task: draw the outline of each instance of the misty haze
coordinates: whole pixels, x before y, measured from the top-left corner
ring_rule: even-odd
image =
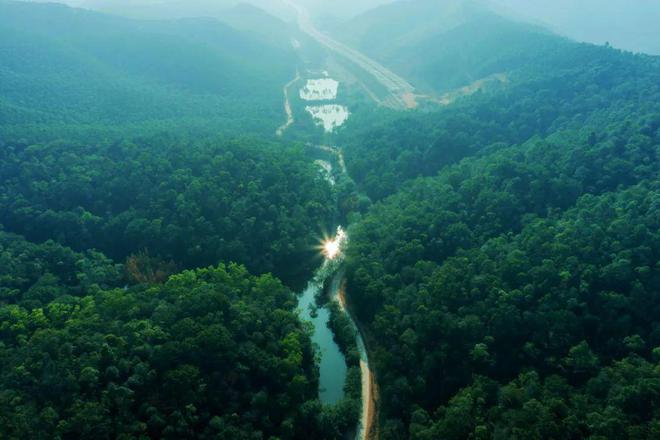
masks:
[[[443,440],[660,440],[660,25],[660,2],[649,0],[34,0],[0,0],[0,439]]]

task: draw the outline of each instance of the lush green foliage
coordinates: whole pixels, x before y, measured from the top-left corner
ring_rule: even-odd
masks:
[[[660,119],[644,127],[616,128],[599,140],[592,136],[575,132],[559,133],[545,140],[534,140],[519,146],[511,147],[481,158],[473,158],[442,170],[437,177],[419,179],[405,186],[398,194],[375,206],[358,226],[352,237],[350,252],[378,263],[377,267],[365,262],[374,280],[380,280],[385,273],[396,274],[396,284],[406,277],[402,267],[414,265],[418,260],[440,261],[455,254],[456,250],[478,247],[485,241],[502,233],[519,231],[529,215],[545,216],[554,211],[569,208],[584,193],[596,194],[616,190],[618,186],[634,184],[645,178],[657,178],[660,140]],[[388,297],[377,289],[372,292],[379,297]],[[368,298],[363,290],[364,300]]]
[[[332,303],[330,325],[349,365],[343,401],[326,407],[318,400],[318,350],[295,310],[297,297],[284,285],[300,287],[321,261],[314,246],[335,221],[352,222],[346,264],[349,299],[365,331],[380,391],[380,436],[385,440],[655,439],[660,437],[660,103],[660,60],[568,41],[531,26],[511,22],[482,9],[478,2],[423,0],[394,3],[352,20],[342,37],[411,79],[422,90],[444,92],[499,73],[484,91],[477,86],[442,96],[420,98],[421,109],[403,114],[374,108],[354,91],[341,91],[351,105],[352,119],[339,135],[324,135],[304,117],[287,135],[291,139],[344,146],[349,174],[330,187],[312,161],[323,157],[340,170],[341,155],[331,149],[254,139],[251,134],[271,136],[283,120],[281,87],[294,76],[296,61],[285,24],[250,6],[237,6],[223,18],[236,29],[211,19],[133,20],[59,6],[0,1],[0,439],[57,438],[343,439],[355,425],[360,397],[359,355],[351,322]],[[167,18],[211,3],[173,2],[159,11]],[[318,47],[304,44],[298,56],[321,63]],[[151,7],[124,4],[122,14],[150,16]],[[294,113],[304,114],[304,104],[291,90]]]
[[[416,112],[403,117],[388,112],[356,114],[343,134],[349,171],[358,184],[377,203],[352,230],[348,261],[350,296],[368,330],[382,393],[382,434],[384,438],[453,439],[603,438],[613,439],[656,438],[658,430],[657,365],[658,329],[653,318],[660,304],[659,188],[660,138],[660,66],[657,59],[560,41],[545,45],[529,40],[539,49],[510,73],[504,89],[464,98],[438,112]],[[440,70],[428,74],[445,77]]]
[[[236,140],[236,133],[272,134],[283,118],[281,86],[292,78],[295,64],[284,28],[277,43],[229,28],[214,20],[136,21],[52,5],[24,4],[0,0],[0,405],[0,438],[107,438],[340,439],[355,426],[359,402],[359,370],[352,369],[345,387],[350,398],[328,407],[318,400],[318,347],[312,346],[308,325],[300,322],[293,293],[270,274],[255,277],[247,273],[273,272],[291,286],[302,285],[319,263],[317,241],[337,217],[334,193],[302,148],[243,136]],[[275,20],[245,7],[236,9],[228,20],[248,26]]]
[[[0,231],[0,424],[0,437],[11,439],[34,438],[213,438],[250,439],[311,437],[338,440],[354,425],[359,398],[348,399],[333,407],[323,407],[318,399],[318,372],[314,362],[315,352],[307,328],[292,311],[297,303],[294,295],[271,276],[251,277],[242,266],[233,265],[186,272],[172,277],[163,285],[146,284],[128,288],[115,288],[123,284],[123,269],[96,251],[76,253],[51,241],[37,246],[18,236]],[[359,372],[352,371],[346,384],[348,394],[359,396]]]
[[[120,285],[124,277],[122,266],[117,265],[101,253],[91,250],[81,253],[77,253],[50,240],[39,245],[27,241],[22,237],[4,232],[0,229],[0,304],[17,304],[27,310],[44,307],[51,301],[63,295],[81,296],[87,293]]]
[[[315,400],[318,385],[313,360],[314,353],[306,330],[292,311],[296,298],[271,276],[252,277],[240,266],[219,267],[174,275],[165,285],[103,291],[83,297],[62,296],[43,307],[30,310],[14,305],[2,307],[0,395],[2,403],[0,433],[8,438],[127,438],[147,435],[153,438],[221,438],[256,439],[277,436],[284,438],[300,437],[313,422],[308,420],[306,400]]]
[[[92,145],[61,141],[44,144],[11,143],[0,148],[0,216],[7,230],[19,233],[34,241],[53,239],[79,250],[95,248],[115,259],[122,259],[145,248],[154,256],[173,261],[184,267],[201,267],[223,261],[236,261],[244,264],[255,273],[273,272],[290,282],[301,282],[316,266],[314,247],[335,210],[331,191],[315,167],[300,150],[256,141],[190,141],[159,137],[141,140],[136,144],[127,142]]]
[[[623,83],[609,94],[603,90],[601,100],[619,102],[619,107],[591,108],[585,128],[559,131],[543,139],[537,137],[518,145],[495,144],[488,147],[468,142],[463,155],[478,151],[479,155],[441,169],[438,175],[405,183],[398,193],[375,205],[352,230],[348,259],[350,296],[370,334],[382,396],[382,434],[384,438],[454,439],[565,438],[621,439],[654,438],[658,430],[657,361],[653,350],[660,345],[655,317],[660,305],[660,223],[660,168],[660,118],[635,84]],[[382,175],[372,183],[384,182],[385,194],[395,189]],[[428,165],[441,168],[440,161]]]
[[[379,199],[395,192],[405,181],[418,176],[435,175],[443,166],[457,162],[464,157],[524,142],[535,136],[546,136],[562,129],[588,128],[598,136],[616,122],[629,121],[633,124],[660,112],[660,62],[655,58],[626,54],[610,49],[584,45],[570,44],[557,51],[543,51],[544,60],[512,73],[504,91],[491,94],[486,93],[466,98],[438,112],[414,113],[403,117],[395,113],[355,112],[341,138],[346,145],[346,159],[350,174],[373,199]]]
[[[380,348],[377,354],[386,416],[385,429],[393,437],[409,422],[412,438],[492,438],[578,438],[601,435],[605,438],[652,438],[650,423],[657,427],[657,394],[657,372],[638,357],[649,359],[660,342],[657,320],[660,286],[660,216],[660,187],[656,183],[643,183],[628,190],[597,197],[586,195],[569,212],[546,219],[530,218],[520,233],[501,235],[474,249],[462,251],[440,264],[422,260],[399,268],[401,276],[387,275],[356,291],[379,291],[385,304],[370,322]],[[420,412],[410,413],[417,407],[436,414],[420,422]],[[365,273],[355,273],[356,287],[365,282]],[[542,382],[537,387],[520,384],[528,381]]]

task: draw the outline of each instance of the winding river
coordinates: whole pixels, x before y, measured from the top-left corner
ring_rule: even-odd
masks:
[[[343,265],[343,251],[348,242],[348,237],[345,231],[339,226],[336,236],[324,241],[323,250],[325,261],[299,299],[298,308],[302,317],[312,323],[314,329],[312,340],[320,348],[320,384],[319,397],[324,404],[335,404],[344,397],[344,387],[347,371],[346,361],[328,326],[331,312],[325,307],[316,304],[321,295],[328,295],[330,300],[337,303],[347,318],[353,330],[358,351],[361,376],[361,412],[355,436],[355,440],[365,440],[371,436],[375,428],[377,389],[375,379],[369,363],[368,353],[362,333],[347,304],[345,285],[345,271]],[[327,291],[323,291],[323,284],[329,285]],[[318,301],[323,305],[324,301]]]
[[[323,243],[324,262],[299,298],[298,309],[301,317],[313,325],[312,341],[319,349],[319,397],[323,404],[334,405],[344,398],[344,387],[348,370],[346,360],[335,340],[332,332],[328,326],[330,315],[330,310],[321,304],[326,304],[326,299],[336,302],[347,318],[353,330],[358,351],[361,376],[361,412],[355,432],[355,440],[364,440],[377,437],[374,433],[375,429],[377,390],[375,379],[369,364],[368,352],[360,329],[347,305],[345,290],[345,273],[343,265],[343,252],[349,238],[340,225],[335,236],[328,239]],[[308,106],[304,109],[329,133],[344,123],[350,114],[345,106],[326,103],[336,99],[339,82],[327,77],[327,72],[323,78],[308,79],[305,86],[299,90],[300,98],[305,101],[325,101],[326,105]],[[335,164],[338,172],[334,172],[333,164],[323,159],[315,160],[320,172],[329,185],[334,186],[339,176],[348,176],[341,149],[318,145],[318,151],[324,153],[324,158],[329,153],[336,158]],[[295,79],[284,87],[285,106],[287,122],[276,131],[280,137],[295,122],[288,89],[301,79],[298,73]],[[330,298],[320,298],[325,294]],[[324,285],[329,287],[324,292]]]
[[[320,381],[319,398],[325,404],[334,404],[341,400],[344,396],[343,388],[345,383],[347,368],[345,358],[333,338],[333,334],[328,325],[330,313],[326,307],[316,307],[316,298],[323,294],[323,284],[321,280],[312,280],[299,298],[298,307],[303,318],[313,324],[314,330],[312,341],[320,348]]]

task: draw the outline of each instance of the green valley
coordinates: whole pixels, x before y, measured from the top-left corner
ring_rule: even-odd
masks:
[[[557,15],[558,6],[500,0],[371,0],[327,2],[312,0],[157,0],[63,0],[56,2],[0,0],[0,439],[441,440],[651,440],[660,438],[660,87],[660,57],[644,51],[660,43],[660,33],[648,29],[660,9],[634,1],[624,15],[618,4],[567,8],[571,17]],[[588,37],[605,34],[614,43],[574,41],[580,27]]]

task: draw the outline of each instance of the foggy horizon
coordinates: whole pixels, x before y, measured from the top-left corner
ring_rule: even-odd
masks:
[[[601,45],[608,43],[617,48],[629,51],[660,55],[660,8],[660,3],[647,0],[589,0],[578,2],[571,0],[561,0],[550,2],[542,0],[460,0],[465,1],[481,1],[485,4],[490,4],[499,13],[544,26],[552,31],[577,41]],[[291,21],[295,18],[281,0],[200,0],[196,2],[184,2],[176,0],[18,0],[27,2],[62,3],[71,6],[139,17],[152,15],[156,17],[176,18],[182,16],[218,15],[223,10],[242,3],[251,4],[285,21]],[[317,19],[322,22],[351,19],[376,7],[398,2],[409,2],[414,0],[340,0],[330,3],[320,0],[298,0],[300,4],[308,8]],[[176,12],[168,9],[164,15],[158,10],[173,4],[180,4]],[[441,3],[454,0],[423,0]],[[146,10],[138,5],[147,5]]]

